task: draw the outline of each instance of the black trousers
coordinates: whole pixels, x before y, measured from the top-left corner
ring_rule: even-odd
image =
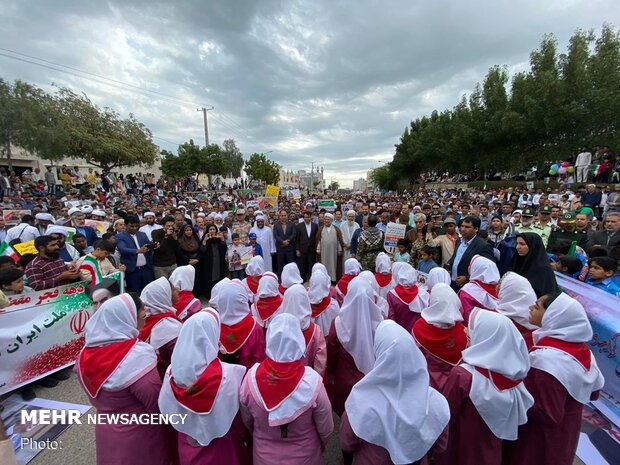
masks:
[[[312,268],[316,261],[316,255],[313,251],[309,251],[305,253],[301,253],[301,255],[296,257],[296,262],[300,271],[301,276],[306,282],[310,279]]]
[[[295,261],[295,250],[293,246],[289,245],[289,247],[282,249],[277,250],[278,276],[280,279],[282,272],[282,270],[286,264],[291,263]]]

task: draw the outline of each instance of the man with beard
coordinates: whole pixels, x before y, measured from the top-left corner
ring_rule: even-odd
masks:
[[[66,238],[68,234],[68,230],[60,226],[52,225],[47,228],[46,234],[52,237],[57,240],[59,256],[67,264],[71,262],[75,261],[80,258],[80,254],[78,250],[72,245],[66,243]]]
[[[254,233],[256,236],[256,241],[262,249],[264,261],[264,268],[265,272],[272,271],[272,257],[276,252],[274,237],[272,229],[268,226],[265,226],[265,217],[261,214],[257,214],[255,218],[256,224],[250,230],[250,234]]]
[[[145,212],[143,216],[145,223],[142,227],[138,230],[145,233],[149,241],[152,241],[152,232],[158,229],[160,229],[163,227],[160,225],[155,223],[155,213],[151,212]]]
[[[324,217],[324,225],[319,228],[316,236],[317,244],[316,249],[317,255],[317,259],[326,267],[332,283],[337,282],[340,277],[339,259],[342,255],[342,245],[343,241],[340,229],[332,225],[334,217],[331,213],[326,213]]]
[[[517,234],[529,232],[535,233],[541,235],[542,231],[534,227],[534,219],[535,213],[533,209],[529,207],[522,209],[520,224],[515,228]]]
[[[25,273],[28,278],[28,284],[33,290],[38,291],[56,287],[60,285],[76,281],[79,279],[79,271],[75,265],[67,266],[63,260],[59,256],[57,240],[50,235],[36,237],[34,244],[39,253],[26,267]]]

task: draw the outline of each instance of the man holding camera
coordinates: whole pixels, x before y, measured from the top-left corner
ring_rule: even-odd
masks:
[[[163,228],[152,232],[153,243],[157,245],[153,250],[153,266],[154,278],[157,279],[163,276],[169,279],[172,273],[177,266],[177,260],[179,256],[179,245],[177,239],[177,231],[175,228],[175,219],[171,217],[165,217],[163,220]]]
[[[120,261],[126,268],[126,276],[127,290],[140,293],[145,286],[153,280],[152,250],[157,246],[150,242],[144,232],[139,231],[140,221],[138,217],[134,215],[130,215],[125,218],[126,227],[126,231],[117,234],[116,239],[117,248],[120,254]]]

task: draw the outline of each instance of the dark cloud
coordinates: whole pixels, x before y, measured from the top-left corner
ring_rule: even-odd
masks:
[[[438,109],[450,108],[483,77],[491,65],[504,64],[514,71],[526,68],[529,55],[545,33],[555,33],[563,48],[576,28],[599,29],[604,22],[617,23],[620,15],[615,0],[485,1],[412,2],[405,0],[389,2],[350,2],[261,0],[160,2],[140,0],[68,1],[2,0],[0,46],[176,97],[180,102],[119,87],[0,57],[0,76],[9,79],[23,79],[50,89],[52,83],[86,92],[96,102],[125,114],[132,112],[149,126],[157,137],[180,143],[190,138],[202,143],[202,119],[195,107],[214,104],[216,110],[210,113],[210,137],[216,143],[233,136],[244,153],[273,150],[272,157],[288,169],[308,168],[312,161],[325,166],[326,174],[347,184],[391,157],[400,134],[411,119]],[[157,139],[163,148],[176,149],[170,143]]]

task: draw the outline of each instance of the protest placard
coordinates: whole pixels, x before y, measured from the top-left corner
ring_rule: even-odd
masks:
[[[272,185],[267,185],[265,195],[267,197],[278,197],[279,193],[280,193],[280,189],[278,186]]]
[[[318,201],[318,209],[324,209],[331,212],[335,211],[336,207],[336,203],[334,199],[321,199],[319,200]]]
[[[11,391],[73,364],[84,344],[84,328],[93,313],[93,303],[86,293],[87,282],[80,282],[40,291],[8,296],[9,306],[0,310],[0,394]],[[117,272],[106,277],[118,280],[121,291],[123,291],[123,273]]]
[[[86,221],[85,219],[85,225],[91,227],[97,231],[100,235],[106,233],[110,227],[110,223],[106,221],[100,221],[87,219]]]
[[[24,215],[31,215],[31,210],[2,210],[2,215],[3,221],[7,224],[16,224],[20,223],[21,219]]]
[[[38,252],[34,244],[34,240],[13,244],[13,249],[21,256],[25,255],[26,254],[38,254]]]
[[[292,189],[287,191],[286,190],[286,195],[287,199],[290,199],[291,198],[295,200],[300,200],[301,198],[301,194],[300,189]]]
[[[242,265],[246,265],[251,259],[253,256],[252,251],[252,247],[250,246],[246,246],[248,247],[242,247],[238,249],[238,252],[240,256]]]
[[[394,254],[396,249],[398,240],[403,239],[406,233],[406,225],[390,222],[387,225],[385,233],[384,248],[389,254]]]

